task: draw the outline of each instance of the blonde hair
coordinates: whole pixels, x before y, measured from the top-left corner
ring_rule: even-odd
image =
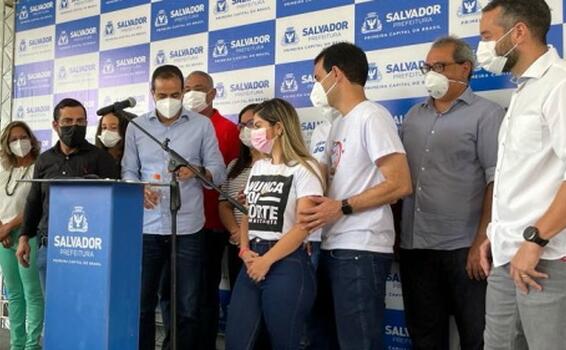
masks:
[[[12,152],[9,146],[9,140],[12,129],[19,127],[25,130],[29,137],[31,144],[32,148],[30,152],[35,162],[40,152],[41,148],[40,144],[28,125],[24,122],[20,121],[13,121],[6,126],[2,132],[0,139],[0,162],[3,168],[9,170],[17,165],[17,157]]]
[[[292,166],[299,164],[303,165],[307,170],[317,177],[324,190],[326,186],[320,173],[312,164],[318,164],[316,160],[310,154],[305,143],[301,129],[298,115],[294,107],[286,101],[278,98],[274,98],[263,102],[254,109],[254,113],[272,125],[280,123],[284,132],[274,141],[279,143],[282,151],[282,160],[285,165]]]

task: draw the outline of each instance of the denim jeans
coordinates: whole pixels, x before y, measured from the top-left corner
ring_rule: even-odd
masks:
[[[485,323],[485,313],[486,281],[470,280],[465,269],[469,248],[453,250],[400,249],[400,269],[406,321],[414,350],[435,349],[448,349],[448,334],[449,316],[454,314],[459,334],[461,350],[483,350],[483,334]]]
[[[166,335],[163,345],[163,349],[170,349],[170,317],[171,313],[170,306],[170,260],[171,240],[170,236],[144,234],[143,241],[141,304],[139,344],[139,350],[155,350],[155,312],[158,302],[158,292],[162,281],[161,298],[161,309]],[[178,338],[177,343],[179,349],[195,349],[198,341],[198,315],[201,281],[202,267],[203,233],[200,231],[194,234],[177,236],[177,330]]]
[[[45,298],[47,297],[46,292],[46,281],[47,259],[47,245],[40,244],[37,250],[35,262],[37,269],[39,273],[39,279],[42,292]],[[39,239],[41,237],[38,237],[38,241]]]
[[[226,348],[232,350],[249,350],[253,349],[263,321],[266,327],[274,350],[295,350],[299,348],[306,318],[312,307],[316,291],[316,286],[314,272],[308,256],[304,248],[300,247],[295,251],[272,265],[265,279],[258,283],[250,279],[244,267],[240,273],[232,297],[228,317],[226,340]],[[250,249],[261,255],[265,254],[276,242],[271,241],[253,240],[250,244]]]
[[[314,313],[319,314],[321,331],[319,336],[310,340],[314,342],[309,348],[316,349],[367,350],[375,350],[382,349],[382,340],[384,324],[385,294],[386,278],[390,271],[393,258],[393,254],[377,253],[367,251],[347,250],[321,250],[320,261],[318,269],[318,295]]]

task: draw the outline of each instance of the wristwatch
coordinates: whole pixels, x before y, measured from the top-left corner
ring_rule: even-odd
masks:
[[[345,215],[349,215],[353,213],[353,209],[349,203],[348,204],[348,199],[343,199],[341,203],[342,203],[341,208],[342,213]]]
[[[542,247],[546,246],[549,242],[549,240],[546,240],[540,237],[540,234],[539,229],[533,226],[529,226],[524,230],[523,234],[523,238],[527,241],[535,243]]]

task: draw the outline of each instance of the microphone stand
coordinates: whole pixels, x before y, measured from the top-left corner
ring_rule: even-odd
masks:
[[[247,214],[247,209],[236,200],[217,186],[205,176],[204,167],[202,171],[195,166],[191,164],[177,152],[169,147],[170,140],[167,138],[163,141],[159,140],[135,121],[136,115],[121,109],[117,109],[113,112],[120,117],[128,121],[161,147],[169,156],[168,170],[171,174],[170,189],[171,236],[171,249],[170,258],[171,262],[170,266],[171,272],[170,295],[171,302],[170,329],[170,342],[172,350],[177,350],[177,258],[176,254],[177,250],[177,216],[178,212],[181,207],[181,198],[179,184],[176,172],[182,167],[186,167],[190,169],[196,177],[209,187],[213,189],[229,201],[233,206],[244,214]]]

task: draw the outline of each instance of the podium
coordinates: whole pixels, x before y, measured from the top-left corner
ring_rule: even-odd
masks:
[[[50,189],[46,294],[44,350],[138,350],[138,344],[142,249],[143,207],[143,184],[113,180],[96,180],[67,179],[63,180],[48,180]]]

